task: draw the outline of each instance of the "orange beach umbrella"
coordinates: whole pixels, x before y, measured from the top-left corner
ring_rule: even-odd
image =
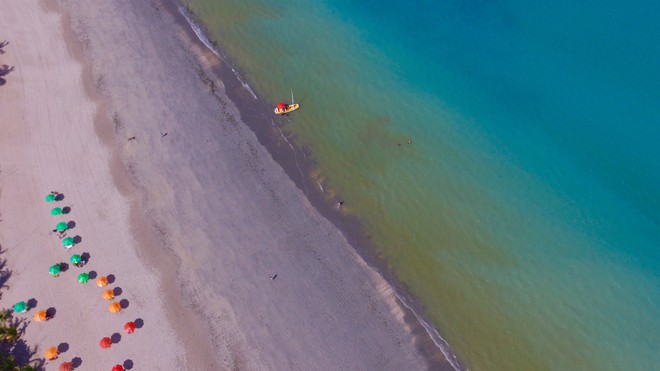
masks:
[[[100,343],[100,347],[104,349],[110,348],[112,344],[112,341],[110,337],[105,337],[101,339]]]
[[[115,299],[114,298],[114,293],[112,289],[107,289],[109,290],[105,290],[102,295],[104,299],[109,300]]]
[[[121,306],[119,302],[112,302],[109,306],[109,311],[113,313],[117,313],[120,312],[121,308]]]
[[[71,371],[73,368],[73,363],[71,362],[63,362],[59,367],[59,371]]]
[[[53,360],[57,358],[59,354],[57,347],[50,347],[45,351],[45,355],[46,359],[51,360]]]
[[[43,310],[39,310],[41,311],[36,312],[34,316],[34,320],[37,321],[43,321],[47,319],[47,312]]]
[[[108,280],[106,276],[100,276],[96,281],[98,287],[103,287],[107,286],[108,282]]]

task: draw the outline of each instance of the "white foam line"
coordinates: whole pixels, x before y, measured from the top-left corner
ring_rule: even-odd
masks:
[[[201,42],[219,58],[224,62],[228,64],[227,60],[219,51],[215,49],[210,41],[199,25],[194,22],[189,12],[183,7],[179,7],[178,10],[180,14],[182,14],[187,21],[193,31]],[[233,67],[231,67],[232,72],[233,72],[239,81],[248,92],[252,95],[255,100],[259,100],[255,93],[247,83]]]
[[[308,192],[304,178],[304,175],[302,169],[301,169],[297,160],[297,153],[294,147],[291,142],[288,141],[288,140],[281,129],[275,125],[275,123],[271,118],[271,125],[274,127],[279,131],[281,136],[291,149],[294,155],[294,159],[296,166],[296,167],[300,174],[301,178],[301,183],[303,187],[304,191],[305,194],[308,195]]]
[[[405,298],[400,295],[395,288],[390,285],[395,295],[406,308],[410,310],[427,332],[434,343],[441,351],[451,366],[457,371],[462,371],[461,367],[455,355],[451,352],[448,344],[444,338],[439,333],[434,326],[429,324],[415,311],[413,307],[406,302]]]

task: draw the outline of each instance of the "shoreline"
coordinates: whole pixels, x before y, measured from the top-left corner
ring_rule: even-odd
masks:
[[[399,280],[391,270],[387,268],[387,263],[376,255],[377,250],[358,218],[343,213],[335,206],[340,198],[335,195],[325,195],[321,184],[313,184],[309,177],[317,170],[311,154],[306,149],[295,146],[282,128],[283,118],[273,118],[269,107],[252,89],[240,74],[240,68],[221,49],[221,45],[209,39],[203,25],[177,0],[163,0],[169,10],[182,28],[186,29],[192,42],[208,49],[223,62],[213,68],[213,72],[225,85],[227,95],[241,113],[242,121],[254,132],[261,143],[318,211],[342,232],[350,244],[367,264],[378,272],[392,288],[399,304],[406,313],[405,322],[411,329],[411,333],[419,339],[419,351],[425,355],[431,368],[440,367],[446,362],[455,370],[462,370],[460,362],[438,330],[425,316],[422,302],[410,294],[403,282]],[[243,94],[242,89],[248,90],[250,97]],[[443,359],[437,359],[440,351]],[[199,27],[200,35],[194,27]],[[182,10],[188,13],[183,15]]]
[[[54,146],[66,159],[70,182],[84,169],[89,170],[88,181],[104,180],[103,187],[80,182],[68,200],[83,192],[87,201],[73,209],[93,207],[80,220],[83,248],[98,247],[91,269],[109,270],[107,263],[119,264],[128,257],[134,261],[113,272],[123,279],[125,293],[133,304],[126,312],[156,310],[143,316],[149,325],[141,335],[143,340],[172,339],[157,351],[149,352],[138,344],[129,349],[120,344],[120,352],[145,351],[144,358],[133,356],[140,368],[147,364],[160,368],[153,358],[161,355],[157,362],[173,362],[190,369],[313,369],[317,368],[452,369],[413,313],[371,260],[376,258],[352,247],[360,228],[353,225],[355,236],[346,233],[357,220],[337,217],[321,195],[307,190],[304,177],[298,187],[297,159],[291,157],[289,146],[273,137],[265,105],[253,98],[230,66],[222,60],[215,61],[177,11],[161,12],[162,2],[114,4],[80,4],[65,0],[56,3],[38,2],[49,12],[56,11],[69,56],[74,58],[82,71],[68,80],[81,79],[80,88],[95,107],[87,120],[81,117],[77,133],[65,114],[78,110],[80,103],[61,104],[58,94],[44,97],[40,105],[55,104],[63,115],[27,123],[44,125],[52,120],[63,128],[47,139],[63,143],[90,131],[100,146],[86,145],[87,153],[77,154],[77,146]],[[93,351],[83,328],[71,348]],[[43,179],[33,175],[32,193],[43,191]],[[22,142],[22,150],[43,146],[42,142]],[[273,140],[274,148],[264,148],[264,137]],[[21,232],[19,228],[8,237],[11,244]],[[209,83],[217,84],[217,91],[208,92]],[[84,357],[88,366],[99,359]],[[164,326],[154,330],[151,325],[160,321]],[[94,293],[74,299],[84,302]],[[43,205],[32,200],[31,210]],[[161,308],[149,308],[153,303],[163,303]],[[171,326],[177,336],[165,334]],[[121,138],[138,137],[132,143]],[[141,338],[132,336],[126,342]]]

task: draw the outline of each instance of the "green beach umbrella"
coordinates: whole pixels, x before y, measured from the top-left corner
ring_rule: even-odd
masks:
[[[78,281],[81,283],[85,283],[89,280],[89,276],[88,273],[80,273],[78,277]]]
[[[56,198],[57,197],[53,194],[48,194],[45,198],[45,199],[47,202],[51,202],[55,200]]]
[[[60,265],[59,264],[55,264],[49,268],[49,273],[52,275],[56,275],[60,273],[61,269]]]
[[[61,222],[56,225],[56,230],[59,231],[63,231],[67,230],[68,226],[69,225],[65,222]]]
[[[82,258],[81,255],[77,254],[71,255],[70,262],[75,265],[81,262]]]
[[[64,246],[65,247],[69,247],[73,245],[74,243],[74,239],[71,237],[67,237],[63,239],[62,242]]]
[[[62,214],[62,209],[58,207],[56,207],[51,210],[51,214],[55,216]]]
[[[18,313],[25,312],[27,308],[27,306],[26,302],[22,301],[17,303],[13,306],[14,312]]]

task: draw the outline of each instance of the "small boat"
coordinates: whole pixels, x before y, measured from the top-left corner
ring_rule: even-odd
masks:
[[[276,114],[281,115],[287,114],[299,108],[299,104],[294,103],[293,92],[292,95],[292,103],[290,104],[286,104],[282,102],[278,103],[274,110],[275,115]]]

